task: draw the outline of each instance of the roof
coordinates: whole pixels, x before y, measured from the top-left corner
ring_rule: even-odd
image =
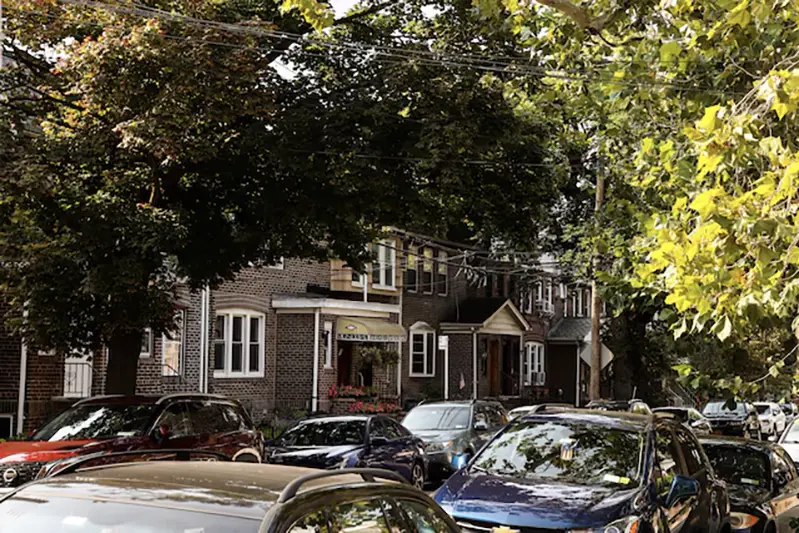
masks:
[[[458,305],[455,311],[445,322],[467,324],[482,324],[492,316],[505,304],[508,299],[499,297],[500,298],[471,298],[464,301]]]
[[[555,419],[566,420],[572,422],[580,422],[614,427],[622,429],[641,431],[647,426],[652,419],[652,416],[615,411],[599,411],[587,409],[575,409],[565,409],[554,411],[544,411],[523,416],[521,420],[551,420]]]
[[[299,421],[299,424],[323,422],[337,422],[360,421],[364,421],[376,415],[371,415],[366,414],[362,415],[347,415],[335,416],[337,415],[319,416]]]
[[[583,317],[578,318],[563,318],[550,330],[547,336],[547,340],[557,340],[582,341],[591,331],[591,318]]]
[[[171,507],[258,520],[262,520],[270,506],[277,502],[281,492],[289,483],[302,476],[316,474],[319,470],[287,466],[229,462],[193,462],[189,467],[186,462],[148,461],[85,469],[77,473],[51,477],[21,489],[21,494],[29,496],[46,493],[51,496],[69,498],[89,498],[101,492],[104,499],[157,507]],[[359,475],[343,475],[329,478],[310,480],[302,486],[301,493],[311,489],[348,483],[365,483]]]

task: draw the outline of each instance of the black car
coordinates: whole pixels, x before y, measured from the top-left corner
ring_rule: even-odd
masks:
[[[671,414],[677,418],[683,423],[692,428],[695,433],[699,435],[704,435],[712,433],[712,426],[709,420],[705,417],[697,410],[691,407],[681,407],[672,406],[668,407],[661,407],[653,409],[653,412],[660,413],[667,413]]]
[[[397,473],[371,469],[322,471],[293,467],[232,462],[196,462],[188,465],[182,461],[146,461],[80,469],[79,463],[45,479],[28,484],[0,497],[0,533],[66,532],[99,533],[103,532],[194,533],[295,533],[360,531],[460,533],[457,526],[427,494],[410,487]]]
[[[727,437],[703,437],[701,442],[716,474],[727,483],[731,506],[731,525],[734,531],[768,532],[793,531],[797,528],[790,523],[799,519],[799,477],[794,463],[782,447],[777,444]]]
[[[752,404],[739,401],[716,401],[707,403],[701,413],[710,421],[713,433],[762,440],[761,426],[756,409]]]
[[[516,530],[526,532],[568,531],[615,532],[724,532],[729,526],[729,507],[725,485],[715,475],[694,434],[672,416],[574,410],[531,414],[510,423],[464,468],[454,474],[436,494],[436,499],[466,533]]]
[[[360,415],[356,416],[330,416],[314,418],[302,421],[273,441],[267,442],[263,461],[267,463],[329,469],[362,467],[381,468],[397,472],[418,488],[425,486],[427,461],[423,442],[395,420],[381,415]]]
[[[639,399],[632,399],[630,400],[591,400],[586,406],[586,408],[595,410],[606,411],[628,412],[636,414],[648,415],[652,413],[652,411],[646,403]]]

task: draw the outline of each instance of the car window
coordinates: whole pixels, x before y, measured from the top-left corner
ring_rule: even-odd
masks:
[[[679,457],[678,449],[672,432],[666,428],[657,429],[656,436],[656,450],[657,466],[655,474],[655,482],[657,494],[664,498],[667,496],[675,476],[680,474]]]
[[[796,479],[796,471],[792,461],[784,457],[780,452],[780,450],[775,450],[772,459],[774,472],[784,476],[786,483],[790,483]]]
[[[786,431],[783,435],[780,441],[781,443],[794,444],[799,443],[799,425],[798,421],[793,421],[790,425]]]
[[[99,405],[85,404],[72,407],[54,418],[33,435],[32,440],[43,441],[53,441],[91,439],[108,437],[141,435],[147,428],[147,424],[156,410],[153,404],[123,404]]]
[[[334,532],[347,533],[398,533],[402,529],[395,526],[394,530],[389,523],[380,500],[376,499],[371,499],[341,504],[332,508],[329,514]]]
[[[369,427],[369,439],[378,438],[389,438],[386,426],[383,420],[379,418],[375,418],[370,421]]]
[[[387,419],[383,419],[383,421],[386,433],[389,439],[400,439],[405,437],[408,435],[406,429],[393,420]]]
[[[708,415],[729,415],[731,414],[744,415],[749,411],[750,406],[741,402],[733,402],[728,406],[726,402],[713,402],[709,403],[704,407],[703,414]]]
[[[92,500],[52,496],[44,492],[30,490],[19,493],[15,497],[0,503],[0,533],[63,532],[100,533],[182,533],[186,532],[221,533],[256,533],[261,521],[242,517],[192,511],[173,507],[142,505],[129,502],[118,502],[105,499],[101,502]]]
[[[186,406],[186,402],[175,402],[165,408],[158,420],[157,425],[164,426],[168,429],[170,438],[179,438],[193,435],[192,428]]]
[[[324,509],[320,509],[309,514],[296,521],[289,529],[289,533],[327,533],[329,530],[327,516]]]
[[[754,487],[769,487],[771,475],[768,469],[768,457],[766,453],[739,446],[706,442],[703,447],[717,476],[726,483]]]
[[[760,405],[755,405],[756,411],[757,409],[758,414],[770,414],[771,409],[768,405],[758,404]]]
[[[402,421],[403,426],[412,431],[439,430],[448,430],[465,429],[469,427],[470,407],[467,405],[435,404],[414,407]]]
[[[209,435],[214,434],[227,433],[240,430],[243,424],[243,420],[239,414],[229,406],[221,403],[209,401],[193,401],[189,402],[185,402],[194,433],[198,435]]]
[[[290,446],[331,446],[363,444],[366,430],[366,420],[362,419],[340,420],[335,419],[329,420],[320,419],[302,422],[283,433],[277,440],[277,445]]]
[[[449,533],[450,529],[446,521],[441,517],[437,515],[435,511],[422,503],[414,500],[398,500],[399,505],[407,517],[409,522],[415,526],[417,533]]]
[[[678,442],[681,448],[683,457],[686,463],[687,471],[687,475],[692,476],[696,476],[704,467],[702,458],[698,444],[690,433],[678,427],[676,431]]]

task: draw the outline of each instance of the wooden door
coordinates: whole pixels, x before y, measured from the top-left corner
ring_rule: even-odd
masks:
[[[339,342],[339,354],[337,360],[337,385],[340,386],[351,385],[352,359],[352,355],[353,347],[351,342]]]
[[[501,377],[500,360],[500,342],[496,339],[489,340],[488,367],[489,389],[489,396],[498,396],[500,392]]]

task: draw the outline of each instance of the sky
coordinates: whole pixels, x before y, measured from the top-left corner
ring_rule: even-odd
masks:
[[[352,6],[356,4],[357,0],[332,0],[329,2],[333,7],[336,13],[336,17],[340,17],[346,14],[346,13]]]

